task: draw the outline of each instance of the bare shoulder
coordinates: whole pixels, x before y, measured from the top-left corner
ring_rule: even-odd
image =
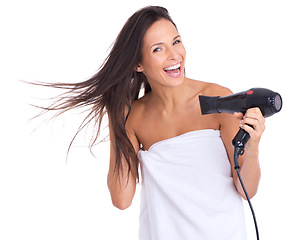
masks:
[[[133,102],[131,106],[131,110],[130,115],[138,117],[139,116],[144,113],[145,110],[148,104],[149,94],[148,94],[146,95],[145,95],[139,99]]]
[[[130,129],[134,131],[135,133],[135,130],[140,123],[141,125],[141,123],[146,112],[146,106],[148,101],[147,100],[148,96],[146,95],[141,98],[137,100],[132,103],[131,108],[129,115],[127,119],[127,124],[126,122],[127,129]]]
[[[215,83],[206,82],[195,80],[189,79],[189,80],[193,86],[198,92],[200,95],[213,96],[226,96],[232,94],[232,91],[228,88]]]

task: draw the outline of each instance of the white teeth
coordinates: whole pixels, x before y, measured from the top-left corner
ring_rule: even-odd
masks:
[[[181,63],[179,63],[177,64],[163,69],[166,70],[171,70],[178,69],[181,65]]]

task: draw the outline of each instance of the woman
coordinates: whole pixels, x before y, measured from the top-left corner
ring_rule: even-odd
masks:
[[[91,111],[83,123],[83,126],[94,119],[98,126],[96,130],[98,135],[103,114],[108,113],[111,145],[110,152],[110,165],[108,175],[108,186],[114,206],[123,210],[130,206],[136,190],[136,184],[139,179],[138,173],[139,163],[141,163],[142,182],[140,228],[140,239],[240,239],[246,239],[243,209],[241,197],[245,196],[239,183],[237,175],[233,168],[233,149],[231,142],[240,126],[250,134],[250,139],[246,147],[246,154],[240,158],[241,174],[251,198],[256,194],[260,176],[260,170],[258,158],[258,145],[264,129],[264,118],[258,108],[249,109],[243,118],[241,113],[229,114],[221,114],[201,115],[197,95],[222,96],[231,94],[230,90],[218,85],[189,79],[184,76],[186,53],[181,37],[166,8],[150,6],[139,10],[129,18],[118,36],[108,57],[96,75],[84,82],[73,84],[50,84],[46,86],[70,89],[66,95],[46,110],[59,110],[60,113],[76,107],[91,106]],[[145,88],[145,94],[138,99],[139,91]],[[247,126],[252,124],[254,128]]]

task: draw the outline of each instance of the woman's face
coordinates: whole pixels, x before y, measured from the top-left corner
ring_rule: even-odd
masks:
[[[181,85],[184,80],[184,68],[186,53],[184,46],[183,46],[181,38],[175,26],[169,21],[165,19],[163,19],[154,23],[146,32],[144,39],[142,50],[142,61],[138,65],[136,70],[145,74],[152,88],[165,86],[166,87],[173,87]]]

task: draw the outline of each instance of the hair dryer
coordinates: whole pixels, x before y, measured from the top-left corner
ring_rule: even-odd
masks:
[[[249,90],[224,97],[211,97],[199,95],[199,99],[202,113],[203,115],[207,114],[216,113],[227,113],[242,112],[244,115],[249,108],[258,107],[261,111],[264,117],[268,117],[280,111],[282,107],[282,100],[281,95],[277,93],[267,89],[261,88],[253,88]],[[244,155],[244,148],[246,144],[250,137],[248,133],[241,128],[240,129],[232,141],[234,149],[234,163],[237,174],[249,204],[252,213],[256,231],[257,239],[259,240],[259,234],[255,214],[246,189],[241,178],[239,170],[240,166],[238,161],[239,155]]]
[[[280,111],[282,107],[282,98],[279,94],[268,89],[262,88],[253,88],[246,91],[223,97],[211,97],[199,95],[199,99],[202,113],[204,115],[214,113],[227,113],[242,112],[244,115],[249,108],[258,107],[261,111],[264,117],[268,117]],[[234,138],[232,142],[233,146],[240,149],[240,155],[243,155],[245,145],[250,137],[248,133],[241,128]]]
[[[244,114],[250,108],[259,107],[264,117],[268,117],[280,111],[282,107],[282,100],[280,94],[264,88],[252,88],[252,89],[224,97],[211,97],[199,95],[199,99],[201,107],[202,114],[221,113],[228,113],[241,112]]]

